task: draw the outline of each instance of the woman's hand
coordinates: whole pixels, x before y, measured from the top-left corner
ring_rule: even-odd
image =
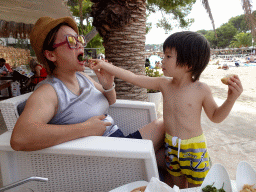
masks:
[[[80,124],[82,124],[82,128],[89,129],[88,132],[89,130],[90,135],[95,136],[102,136],[106,130],[106,126],[110,126],[112,124],[109,122],[102,121],[107,117],[104,115],[99,115],[101,116],[96,116],[92,117],[86,121],[82,123]],[[87,135],[88,137],[88,134]]]
[[[114,76],[109,73],[105,70],[104,70],[102,66],[106,64],[110,64],[109,65],[111,64],[106,62],[108,61],[103,59],[102,60],[96,59],[90,59],[89,62],[90,69],[92,69],[95,73],[97,76],[99,81],[103,88],[107,90],[112,88],[114,80]]]

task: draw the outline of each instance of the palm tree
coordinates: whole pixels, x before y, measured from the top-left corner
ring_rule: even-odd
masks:
[[[92,0],[90,1],[94,3],[92,7],[92,12],[91,14],[94,19],[93,24],[97,29],[97,30],[103,38],[104,42],[103,44],[105,48],[106,58],[115,65],[131,71],[137,74],[145,74],[145,59],[144,55],[145,47],[146,21],[146,0],[110,0],[108,1]],[[116,84],[117,98],[137,100],[147,100],[146,89],[141,88],[134,86],[119,79],[115,79]],[[212,22],[216,37],[217,38],[214,22],[208,0],[202,0],[203,5],[207,11]],[[244,11],[249,13],[251,13],[245,10],[251,10],[250,0],[242,0]],[[185,1],[188,3],[195,3],[195,0],[193,1]],[[175,14],[175,10],[171,13]],[[159,3],[161,1],[155,1]],[[253,28],[255,29],[255,24]]]
[[[144,55],[145,49],[146,20],[146,0],[130,0],[122,1],[124,0],[101,1],[91,0],[94,4],[92,7],[92,15],[94,19],[93,25],[97,28],[97,30],[104,40],[104,43],[106,58],[115,65],[131,71],[137,74],[145,74],[145,59]],[[122,99],[143,100],[147,100],[147,90],[138,87],[123,81],[119,79],[115,79],[116,85],[117,97]]]
[[[252,7],[251,2],[250,0],[242,0],[242,6],[244,10],[245,13],[245,17],[247,21],[247,23],[251,29],[251,33],[253,38],[254,38],[254,42],[256,39],[256,19],[251,10]]]
[[[106,58],[115,65],[131,71],[137,74],[145,74],[145,45],[146,23],[146,0],[113,0],[109,1],[91,0],[94,3],[92,7],[92,16],[94,19],[93,25],[97,28],[97,30],[104,39],[104,43]],[[130,84],[119,79],[115,79],[116,84],[117,98],[137,100],[147,100],[147,90]],[[203,3],[208,11],[214,25],[214,23],[207,0],[204,0]]]

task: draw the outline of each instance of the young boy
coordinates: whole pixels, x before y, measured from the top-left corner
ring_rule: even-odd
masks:
[[[206,141],[200,122],[202,107],[210,120],[216,123],[222,122],[229,114],[237,98],[239,97],[243,90],[241,83],[238,76],[232,77],[228,82],[228,95],[226,100],[219,108],[214,100],[210,89],[206,84],[199,81],[199,77],[208,64],[210,57],[210,46],[207,40],[200,34],[193,32],[186,31],[172,34],[165,41],[163,47],[165,57],[162,61],[162,70],[164,75],[172,78],[158,77],[151,77],[140,75],[136,75],[129,71],[117,67],[101,60],[94,60],[90,67],[94,70],[99,70],[102,68],[118,78],[144,88],[150,89],[161,90],[163,97],[163,113],[164,125],[166,130],[165,145],[165,157],[168,175],[165,179],[166,183],[172,186],[175,184],[181,188],[193,187],[201,185],[209,170],[209,155],[207,150]]]

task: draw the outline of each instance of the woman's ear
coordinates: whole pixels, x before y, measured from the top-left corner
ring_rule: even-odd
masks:
[[[44,53],[45,57],[49,60],[53,62],[57,61],[56,60],[56,57],[53,51],[45,50]]]

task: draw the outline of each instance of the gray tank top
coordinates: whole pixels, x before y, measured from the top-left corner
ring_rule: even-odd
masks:
[[[94,116],[106,114],[109,107],[108,101],[104,95],[98,90],[96,88],[93,83],[89,80],[83,75],[77,72],[76,75],[80,86],[80,90],[81,94],[78,96],[71,92],[65,85],[62,81],[55,77],[51,76],[44,80],[39,83],[36,87],[36,89],[43,84],[49,84],[55,89],[58,99],[58,110],[56,115],[52,118],[48,124],[56,124],[60,125],[69,124],[74,124],[83,122]]]

